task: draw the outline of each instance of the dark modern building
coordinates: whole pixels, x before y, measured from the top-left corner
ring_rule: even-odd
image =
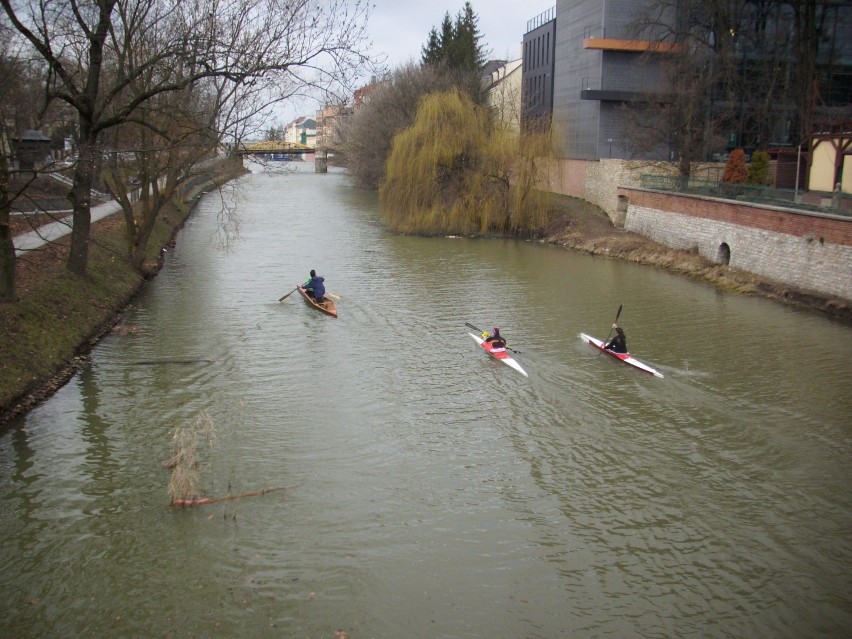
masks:
[[[636,36],[635,24],[641,13],[653,0],[557,0],[555,7],[529,21],[524,39],[523,88],[522,108],[525,127],[538,122],[551,122],[561,157],[574,159],[631,158],[627,143],[633,124],[625,106],[638,105],[665,89],[663,66],[669,56],[678,54],[678,44],[671,44],[672,31],[694,29],[689,12],[667,18],[670,28],[664,37]],[[732,100],[731,85],[718,94],[709,93],[704,107],[718,128],[712,133],[721,141],[715,150],[722,153],[735,147],[750,149],[799,144],[802,131],[815,132],[821,121],[849,120],[852,113],[852,2],[837,0],[816,0],[816,49],[813,85],[820,87],[807,102],[813,105],[813,113],[803,114],[801,88],[810,83],[797,78],[801,54],[792,43],[797,40],[796,23],[789,3],[744,0],[738,17],[743,22],[730,29],[730,48],[737,61],[737,94]],[[663,143],[655,150],[640,159],[673,159],[673,150]],[[769,105],[760,100],[771,72],[773,97]],[[656,55],[644,55],[652,47]]]
[[[556,6],[528,21],[527,32],[523,38],[522,99],[522,120],[525,129],[549,126],[553,112],[553,91],[556,33]]]
[[[626,112],[623,105],[641,98],[643,94],[659,86],[658,67],[646,63],[642,57],[651,43],[629,38],[628,31],[642,3],[635,0],[572,0],[557,3],[557,37],[554,112],[554,128],[562,147],[569,157],[590,160],[613,157],[622,158],[627,157],[623,142],[629,133]]]

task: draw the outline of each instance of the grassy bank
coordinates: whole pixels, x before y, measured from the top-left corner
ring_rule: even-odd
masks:
[[[16,269],[18,301],[0,305],[0,427],[53,393],[73,375],[76,367],[98,340],[112,328],[117,316],[161,265],[162,248],[172,242],[176,232],[186,221],[199,194],[215,185],[222,184],[242,173],[242,166],[224,162],[214,167],[185,193],[182,201],[174,203],[159,219],[149,242],[143,274],[132,268],[126,256],[126,243],[123,217],[118,213],[92,225],[87,275],[81,278],[70,274],[65,267],[70,235],[18,260]]]

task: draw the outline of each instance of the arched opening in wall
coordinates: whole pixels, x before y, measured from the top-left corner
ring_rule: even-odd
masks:
[[[722,243],[719,247],[717,255],[717,262],[727,265],[730,263],[730,259],[731,253],[729,245],[726,243]]]

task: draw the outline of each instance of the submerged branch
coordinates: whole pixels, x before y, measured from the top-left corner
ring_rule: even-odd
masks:
[[[235,495],[229,495],[217,498],[174,499],[171,504],[171,509],[177,509],[187,507],[211,504],[253,496],[258,496],[277,491],[284,490],[288,490],[296,487],[299,485],[290,485],[290,486],[271,488],[247,492]]]

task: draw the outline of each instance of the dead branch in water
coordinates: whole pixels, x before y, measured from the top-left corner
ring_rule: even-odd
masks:
[[[264,489],[216,498],[175,499],[172,502],[171,507],[175,509],[194,506],[213,504],[225,501],[239,499],[244,497],[257,496],[263,495],[272,492],[283,490],[288,490],[296,487],[299,485],[293,485],[289,486]]]
[[[199,437],[206,440],[207,448],[212,447],[215,437],[215,428],[212,420],[206,412],[202,411],[192,423],[182,424],[175,428],[172,435],[172,453],[169,459],[164,462],[164,466],[173,470],[169,486],[169,492],[172,503],[179,501],[192,501],[198,497],[198,487],[199,483],[197,454]]]

